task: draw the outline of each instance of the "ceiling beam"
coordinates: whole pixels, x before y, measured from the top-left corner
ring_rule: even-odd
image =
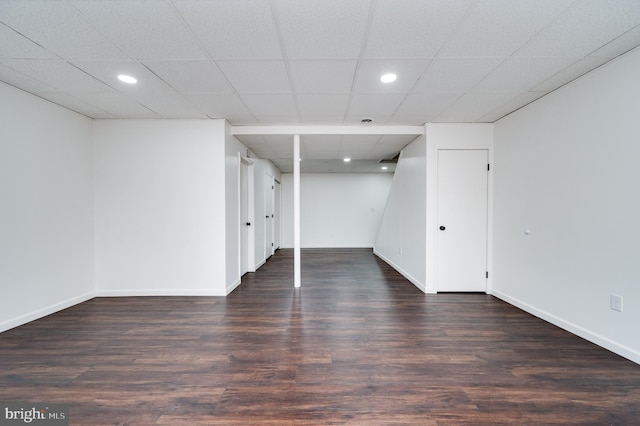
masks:
[[[425,126],[369,126],[348,125],[344,126],[230,126],[230,134],[235,135],[423,135],[425,132]]]

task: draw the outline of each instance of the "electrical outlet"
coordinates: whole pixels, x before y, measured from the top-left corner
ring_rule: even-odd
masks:
[[[612,293],[611,295],[610,293],[610,309],[615,311],[622,312],[623,310],[623,300],[622,296],[618,295]]]

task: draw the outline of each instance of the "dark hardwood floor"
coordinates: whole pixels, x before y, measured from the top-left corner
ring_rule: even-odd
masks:
[[[152,297],[95,299],[42,319],[0,334],[0,402],[69,403],[71,425],[188,425],[317,424],[390,425],[493,424],[638,424],[640,420],[640,366],[531,316],[491,296],[479,294],[425,295],[365,249],[303,250],[303,289],[292,289],[292,251],[281,250],[255,274],[246,274],[242,285],[228,297]]]

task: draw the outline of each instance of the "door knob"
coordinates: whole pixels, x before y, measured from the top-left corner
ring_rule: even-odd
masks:
[[[441,226],[438,228],[442,231],[443,231],[447,228],[445,226]]]
[[[246,226],[250,226],[252,224],[250,222],[246,222]]]

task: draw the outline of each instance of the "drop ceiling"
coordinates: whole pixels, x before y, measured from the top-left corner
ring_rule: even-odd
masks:
[[[0,5],[0,80],[91,118],[224,118],[234,125],[319,125],[359,124],[363,117],[372,118],[377,125],[419,125],[429,122],[493,122],[591,70],[640,45],[640,0],[156,0],[1,0]],[[409,141],[406,136],[347,136],[304,137],[302,151],[308,170],[340,170],[361,171],[380,160],[396,154]],[[290,155],[287,140],[276,136],[241,136],[241,140],[263,158],[270,158],[284,170]],[[133,87],[117,80],[117,74],[132,74],[140,82]],[[384,72],[395,72],[399,78],[389,85],[378,80]],[[348,155],[355,160],[348,164],[331,161]]]

